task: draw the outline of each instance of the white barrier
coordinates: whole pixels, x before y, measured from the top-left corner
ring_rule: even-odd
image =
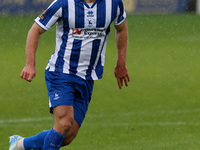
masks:
[[[196,3],[196,10],[197,14],[200,14],[200,0],[197,0]]]

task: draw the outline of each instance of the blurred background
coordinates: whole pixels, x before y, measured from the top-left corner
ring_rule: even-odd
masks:
[[[127,13],[130,14],[139,14],[137,13],[144,14],[150,13],[152,14],[159,13],[163,14],[172,13],[193,12],[198,11],[198,0],[124,0],[125,5]],[[44,10],[52,1],[50,0],[1,0],[0,9],[0,14],[4,15],[15,14],[23,14],[27,15],[29,14],[38,13],[37,14]]]
[[[199,81],[200,73],[200,14],[199,0],[123,0],[126,8],[129,34],[129,41],[127,55],[127,64],[131,81],[128,87],[121,90],[118,89],[117,82],[114,76],[114,69],[116,64],[117,54],[117,50],[115,40],[114,27],[111,25],[111,34],[107,44],[106,61],[103,78],[95,83],[92,99],[84,122],[75,141],[68,147],[61,148],[64,150],[200,150],[200,79]],[[0,150],[9,150],[8,137],[14,134],[18,134],[25,137],[34,135],[41,131],[52,128],[53,122],[53,116],[49,113],[47,92],[44,77],[44,70],[49,59],[55,48],[55,26],[41,36],[36,59],[36,67],[37,75],[31,83],[25,81],[20,78],[20,74],[25,64],[25,54],[26,36],[33,23],[35,18],[44,11],[53,0],[0,0],[0,100]]]

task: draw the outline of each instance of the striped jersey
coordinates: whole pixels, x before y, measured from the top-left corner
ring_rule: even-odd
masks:
[[[35,19],[35,21],[39,26],[45,30],[49,30],[55,23],[57,24],[56,31],[56,45],[54,54],[51,57],[46,68],[50,71],[57,72],[62,72],[68,74],[76,75],[86,80],[96,80],[102,78],[103,71],[103,67],[105,62],[105,54],[107,42],[109,36],[110,30],[110,26],[112,22],[116,25],[120,25],[126,18],[126,14],[124,10],[124,6],[122,0],[97,0],[91,4],[86,3],[84,0],[55,0],[40,16]]]

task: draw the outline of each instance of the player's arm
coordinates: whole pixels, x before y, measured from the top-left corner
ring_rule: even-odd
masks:
[[[46,31],[43,29],[35,23],[34,23],[30,30],[29,30],[26,43],[26,64],[22,71],[20,77],[21,75],[21,78],[27,81],[31,82],[33,78],[34,78],[36,74],[35,66],[36,62],[35,64],[35,59],[36,51],[38,46],[40,35]]]
[[[127,87],[130,80],[128,72],[126,65],[126,57],[127,51],[128,35],[127,23],[126,19],[123,23],[117,26],[115,26],[116,30],[116,32],[115,36],[118,52],[118,57],[117,62],[114,73],[118,83],[119,88],[121,89],[123,85],[123,81]]]

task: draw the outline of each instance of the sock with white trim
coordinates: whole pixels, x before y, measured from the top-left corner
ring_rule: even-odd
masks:
[[[48,133],[45,138],[43,150],[59,150],[62,145],[62,143],[64,139],[66,136],[64,136],[59,133],[52,128]]]

